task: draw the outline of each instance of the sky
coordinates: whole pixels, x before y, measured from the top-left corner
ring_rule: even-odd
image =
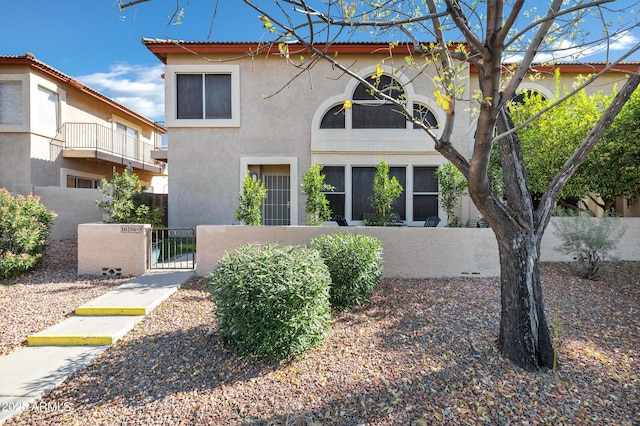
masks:
[[[256,12],[239,0],[154,0],[119,11],[118,0],[3,0],[3,22],[0,26],[0,55],[23,55],[30,51],[39,60],[151,119],[163,122],[164,104],[163,64],[141,43],[141,38],[155,38],[194,41],[251,41],[270,40],[271,36],[263,27]],[[635,34],[627,34],[613,46],[623,50],[640,41],[640,31]],[[167,25],[176,8],[176,3],[185,8],[180,25]],[[617,4],[632,3],[636,0],[615,0]],[[583,60],[601,60],[598,55]],[[640,61],[640,54],[635,54],[631,59]],[[265,0],[254,0],[258,3],[270,3]],[[217,3],[218,8],[214,18]]]

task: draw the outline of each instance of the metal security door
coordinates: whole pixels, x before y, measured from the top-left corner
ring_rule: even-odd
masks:
[[[263,179],[267,192],[267,196],[263,204],[263,214],[262,221],[263,225],[269,225],[273,226],[284,225],[290,225],[290,175],[282,175],[264,174]]]

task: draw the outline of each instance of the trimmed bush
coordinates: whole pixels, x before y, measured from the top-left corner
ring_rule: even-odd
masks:
[[[364,304],[370,300],[375,289],[381,280],[383,268],[382,259],[382,244],[380,240],[370,236],[340,233],[316,237],[312,241],[312,246],[318,250],[329,269],[331,277],[330,298],[331,305],[337,310],[347,310],[355,306]]]
[[[594,218],[577,215],[569,211],[561,211],[559,215],[565,217],[554,222],[554,234],[560,238],[561,244],[554,249],[564,254],[573,255],[578,262],[578,271],[585,279],[597,280],[597,276],[605,261],[614,259],[611,255],[625,231],[625,227],[618,226],[620,223],[611,217]]]
[[[270,245],[259,246],[249,244],[225,255],[208,278],[215,305],[215,313],[222,342],[243,355],[250,355],[272,360],[283,360],[302,353],[322,341],[331,321],[331,311],[329,301],[330,274],[317,251],[302,247]]]
[[[40,203],[39,197],[31,195],[27,196],[17,195],[13,198],[11,193],[4,188],[0,188],[0,279],[15,277],[35,266],[42,257],[42,253],[45,251],[50,229],[56,215]]]

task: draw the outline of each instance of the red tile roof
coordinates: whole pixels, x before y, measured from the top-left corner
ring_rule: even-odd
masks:
[[[218,54],[242,54],[269,53],[280,53],[276,43],[258,42],[214,42],[171,40],[153,38],[143,38],[142,42],[161,62],[166,64],[167,55],[173,53]],[[388,53],[389,44],[382,42],[337,42],[331,44],[328,49],[329,53],[337,52],[344,53],[370,53],[383,52]],[[546,71],[561,67],[569,72],[586,73],[591,73],[600,71],[608,64],[604,62],[563,62],[555,65],[548,65],[536,64],[531,67],[541,71]],[[640,60],[618,64],[612,71],[625,72],[637,72],[640,65]],[[400,44],[393,49],[397,53],[406,53],[412,50],[412,44]],[[298,47],[302,50],[307,50],[300,44],[293,43],[289,45],[290,53],[294,53],[291,46]],[[316,44],[319,49],[323,48],[325,44]]]

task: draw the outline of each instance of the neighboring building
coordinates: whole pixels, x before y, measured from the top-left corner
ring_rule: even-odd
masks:
[[[421,226],[427,217],[435,215],[446,218],[438,203],[438,184],[433,172],[445,161],[424,131],[416,129],[389,105],[372,97],[358,81],[342,73],[327,61],[321,61],[309,70],[302,71],[289,64],[275,46],[251,43],[182,42],[143,38],[143,44],[165,64],[165,122],[171,143],[171,173],[169,177],[169,226],[192,226],[200,224],[233,224],[243,177],[247,171],[264,180],[269,194],[263,208],[263,225],[304,225],[304,196],[299,189],[303,175],[314,161],[323,166],[327,182],[336,188],[328,195],[334,215],[344,215],[350,224],[360,224],[371,210],[369,200],[375,167],[383,157],[390,166],[392,175],[398,178],[405,190],[393,208],[409,225]],[[380,63],[385,73],[380,83],[397,87],[390,92],[407,100],[411,109],[439,132],[437,127],[445,121],[445,112],[436,105],[433,80],[416,77],[418,71],[404,65],[408,46],[398,45],[391,56],[388,44],[372,43],[337,43],[328,48],[331,55],[336,51],[342,64],[351,64],[364,78],[374,76]],[[471,157],[474,123],[472,94],[476,91],[472,80],[462,97],[471,101],[457,103],[455,128],[452,139],[463,156]],[[523,83],[523,89],[536,90],[553,97],[555,82],[551,68],[541,67],[539,77]],[[561,65],[563,81],[573,80],[579,73],[593,72],[599,66]],[[622,83],[626,77],[624,68],[618,72],[611,72],[597,84],[599,89]],[[459,215],[463,222],[479,214],[467,196],[462,201]],[[290,59],[294,61],[308,53],[290,44]],[[433,65],[424,64],[424,73],[437,76]],[[345,100],[352,100],[352,109],[343,109]]]
[[[163,158],[154,154],[161,144],[161,136],[167,132],[165,128],[84,85],[80,82],[38,60],[31,53],[20,56],[0,56],[0,186],[14,193],[41,195],[46,206],[54,209],[59,215],[57,222],[74,222],[74,214],[79,221],[88,218],[102,217],[95,205],[96,194],[81,193],[87,189],[95,189],[102,178],[111,179],[114,171],[121,172],[129,166],[153,192],[167,193],[166,183],[161,183],[166,176],[166,162],[154,158]],[[70,231],[62,232],[64,238],[75,231],[73,224],[68,224]],[[62,188],[75,188],[72,192]]]

